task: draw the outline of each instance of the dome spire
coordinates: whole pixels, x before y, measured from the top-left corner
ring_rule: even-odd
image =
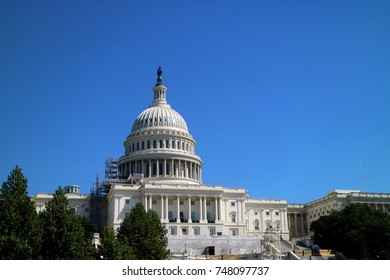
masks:
[[[150,105],[151,107],[156,106],[161,106],[161,105],[165,106],[169,106],[167,103],[166,97],[166,93],[167,89],[163,83],[162,82],[162,71],[161,66],[159,66],[157,72],[157,82],[154,87],[153,90],[154,94],[154,98],[152,104]]]
[[[157,72],[157,81],[156,86],[158,85],[162,85],[162,71],[161,66],[159,66]]]

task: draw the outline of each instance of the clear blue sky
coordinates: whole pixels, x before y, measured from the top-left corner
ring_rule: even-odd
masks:
[[[19,165],[29,181],[29,193],[52,192],[59,186],[79,183],[83,193],[89,193],[98,171],[103,178],[105,158],[110,156],[119,157],[124,153],[123,142],[129,133],[134,120],[151,102],[157,67],[162,66],[164,83],[168,88],[168,103],[184,117],[191,133],[197,142],[196,151],[203,160],[203,183],[233,187],[245,187],[253,198],[285,198],[291,203],[306,203],[321,197],[333,189],[363,189],[361,167],[363,162],[364,188],[370,192],[390,192],[390,1],[279,1],[275,0],[231,1],[3,1],[0,6],[0,180],[4,182],[15,165]]]

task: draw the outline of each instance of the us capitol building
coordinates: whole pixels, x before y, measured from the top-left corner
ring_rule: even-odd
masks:
[[[261,240],[287,241],[294,237],[303,237],[309,234],[310,223],[323,215],[329,214],[331,210],[340,210],[350,203],[367,203],[390,214],[390,194],[368,193],[350,190],[334,190],[322,198],[307,204],[288,204],[286,200],[266,199],[254,199],[249,197],[248,191],[242,188],[227,188],[217,185],[207,185],[202,183],[202,160],[195,152],[196,142],[191,134],[183,117],[167,103],[167,87],[163,84],[161,66],[157,72],[157,82],[153,88],[153,99],[149,107],[138,115],[134,122],[130,133],[124,142],[124,153],[119,159],[106,159],[106,177],[103,183],[96,182],[96,186],[89,196],[80,194],[80,187],[75,185],[64,187],[69,201],[78,214],[89,218],[101,229],[108,224],[116,230],[137,203],[142,203],[146,210],[152,209],[157,212],[168,231],[168,247],[173,252],[187,252],[191,254],[204,254],[206,250],[212,250],[211,254],[244,254],[262,251]],[[37,193],[33,198],[38,212],[45,207],[45,203],[52,198],[52,194]]]

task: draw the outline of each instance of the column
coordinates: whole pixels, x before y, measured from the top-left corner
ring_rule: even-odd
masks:
[[[117,211],[116,218],[119,219],[119,216],[121,208],[121,202],[120,204],[122,196],[120,196],[116,198],[117,200]]]
[[[171,177],[174,177],[174,171],[175,173],[174,166],[174,161],[172,158],[171,163],[171,167],[170,171],[171,175],[170,173]]]
[[[264,219],[263,215],[264,213],[264,209],[262,208],[260,209],[259,218],[259,230],[264,232]]]
[[[166,177],[167,176],[166,163],[167,165],[166,160],[167,159],[164,159],[164,163],[163,172],[164,173],[163,176]]]
[[[144,168],[144,160],[142,160],[141,163],[141,173],[144,174],[146,173],[143,171],[145,171]]]
[[[219,219],[218,210],[218,198],[216,195],[215,200],[215,221],[216,223]]]
[[[305,233],[304,229],[303,216],[301,212],[300,216],[301,230],[301,234],[304,235]]]
[[[178,223],[182,222],[180,220],[180,199],[178,195],[177,198],[177,223]]]
[[[239,200],[237,200],[237,221],[235,222],[240,223],[241,223],[241,201]]]
[[[164,218],[164,197],[165,196],[161,195],[161,219],[163,222]]]
[[[191,212],[192,212],[191,205],[191,196],[188,196],[188,205],[189,203],[188,210],[188,218],[189,216],[188,221],[188,223],[192,223],[192,219]]]
[[[208,222],[207,217],[207,200],[205,196],[203,201],[204,207],[204,221],[207,223]]]
[[[149,195],[149,208],[151,211],[152,207],[152,195]]]
[[[157,158],[156,163],[156,176],[159,177],[159,161]]]
[[[148,204],[147,196],[148,195],[144,194],[144,203],[145,211],[149,210],[148,209],[147,207],[148,207],[147,203]]]
[[[201,196],[199,196],[199,201],[200,201],[199,205],[200,211],[200,219],[199,217],[200,222],[203,222],[203,209],[202,211],[203,205],[203,197]]]
[[[152,169],[151,160],[149,160],[149,177],[152,177]]]
[[[165,220],[169,222],[168,211],[169,213],[168,208],[168,203],[169,197],[167,196],[165,196]]]
[[[178,174],[179,176],[177,177],[181,178],[182,176],[181,164],[181,160],[178,160],[178,167],[179,173]]]
[[[176,164],[175,172],[175,176],[178,177],[179,177],[179,171],[178,164]]]
[[[246,200],[242,199],[241,204],[241,213],[242,217],[241,222],[243,223],[245,220],[245,201]]]
[[[190,165],[190,169],[189,174],[190,172],[190,178],[193,179],[193,171],[192,167],[193,165],[191,161]]]
[[[220,195],[218,198],[218,216],[220,222],[222,219],[222,198]]]
[[[185,178],[188,178],[188,170],[187,161],[185,161],[185,169],[184,170],[185,174]]]
[[[294,234],[297,235],[298,235],[297,226],[297,215],[298,214],[294,213]]]

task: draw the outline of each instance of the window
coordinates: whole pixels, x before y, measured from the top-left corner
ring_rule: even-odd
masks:
[[[196,217],[195,213],[193,210],[191,213],[191,220],[194,221],[195,221]]]
[[[163,148],[163,140],[160,140],[159,143],[160,147],[158,148]]]
[[[232,212],[231,215],[231,221],[232,223],[236,223],[236,212]]]
[[[209,222],[211,218],[211,213],[209,212],[206,213],[207,219]]]
[[[150,149],[150,141],[147,141],[147,149]]]
[[[235,206],[235,202],[232,202],[230,203],[233,208]]]
[[[195,201],[191,201],[191,205],[194,206],[195,205]]]
[[[180,205],[184,205],[184,200],[180,200]]]
[[[129,214],[131,213],[127,212],[125,214],[125,218],[129,217]]]
[[[275,215],[278,216],[279,216],[279,212],[275,212]]]
[[[208,200],[206,200],[206,205],[209,206],[210,206],[210,201]]]
[[[141,145],[143,146],[141,146],[143,151],[145,148],[145,142],[143,140]]]
[[[215,227],[210,227],[209,230],[209,232],[211,236],[215,235]]]
[[[171,235],[176,235],[176,227],[171,227],[170,230]]]
[[[89,213],[89,208],[85,208],[85,212],[88,213]]]
[[[173,215],[172,211],[169,211],[168,214],[168,218],[170,222],[173,222]]]
[[[152,205],[157,205],[157,200],[152,200]]]
[[[256,219],[254,223],[255,230],[259,230],[259,220]]]
[[[230,228],[232,229],[229,229],[230,236],[238,236],[238,229],[234,228]]]
[[[139,149],[139,142],[137,142],[136,146],[137,148],[137,152]]]
[[[197,227],[196,227],[192,230],[194,230],[194,235],[199,235],[200,233],[200,229]]]
[[[157,141],[155,139],[153,142],[153,148],[157,148]]]
[[[168,200],[168,205],[173,205],[173,201],[172,200]]]
[[[269,216],[270,214],[270,212],[268,210],[266,213],[266,216]]]
[[[126,204],[130,204],[130,199],[126,199],[125,202]]]

